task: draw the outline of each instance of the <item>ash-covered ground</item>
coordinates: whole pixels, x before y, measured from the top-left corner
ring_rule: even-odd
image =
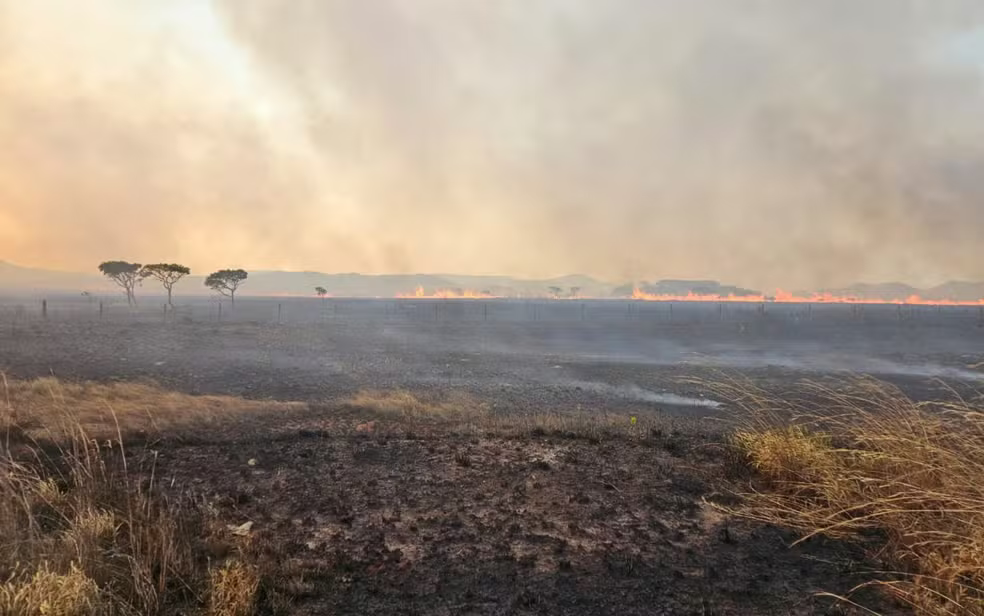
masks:
[[[8,299],[0,305],[0,368],[20,378],[52,374],[66,378],[109,379],[148,377],[183,391],[308,400],[333,400],[361,389],[461,389],[491,402],[500,411],[623,411],[641,407],[698,416],[719,411],[711,389],[692,383],[693,379],[715,380],[726,374],[770,387],[837,374],[869,374],[896,383],[920,398],[936,396],[941,380],[963,392],[975,391],[984,379],[984,323],[978,308],[932,306],[673,303],[610,301],[251,299],[242,297],[233,308],[227,301],[192,300],[166,312],[159,298],[145,298],[138,309],[94,299],[55,298],[48,301],[47,318],[41,317],[40,300]]]

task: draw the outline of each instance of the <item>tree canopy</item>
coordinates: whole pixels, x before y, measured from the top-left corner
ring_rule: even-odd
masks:
[[[146,264],[140,271],[140,276],[143,278],[152,277],[158,280],[166,290],[168,295],[168,304],[173,306],[172,299],[172,294],[173,286],[181,279],[191,273],[190,268],[182,265],[171,263]]]
[[[132,305],[136,302],[134,290],[135,286],[140,283],[141,277],[141,264],[118,260],[116,261],[108,261],[101,263],[98,267],[99,271],[124,289],[127,297],[128,303]]]
[[[241,269],[225,269],[211,273],[205,280],[204,285],[223,295],[230,297],[234,304],[235,294],[239,287],[248,277],[248,272]]]

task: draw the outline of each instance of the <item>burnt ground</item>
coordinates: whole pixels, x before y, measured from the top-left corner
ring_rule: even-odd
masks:
[[[99,380],[149,378],[189,393],[225,393],[251,397],[313,401],[340,399],[361,389],[464,390],[491,401],[502,411],[578,410],[624,412],[640,408],[693,415],[706,414],[707,408],[666,403],[665,393],[698,399],[713,393],[690,382],[694,377],[714,381],[724,372],[779,390],[798,379],[862,372],[896,383],[918,397],[938,396],[940,378],[967,394],[984,382],[984,321],[974,308],[878,307],[774,305],[761,314],[754,307],[683,304],[671,306],[599,301],[593,303],[353,300],[243,300],[219,314],[214,304],[193,301],[166,315],[151,305],[136,311],[109,305],[101,317],[93,303],[49,302],[49,319],[41,319],[36,309],[0,301],[0,370],[21,378],[45,375]]]
[[[204,437],[193,443],[167,445],[158,451],[157,474],[170,489],[203,495],[225,523],[254,522],[249,544],[266,570],[276,572],[262,594],[291,597],[291,614],[853,614],[818,591],[845,593],[864,579],[866,564],[859,548],[820,540],[790,548],[794,537],[775,528],[736,519],[715,508],[737,503],[731,492],[742,484],[718,439],[678,421],[647,420],[634,431],[557,430],[505,424],[421,422],[379,417],[361,408],[321,408],[275,426],[253,425],[248,438]],[[853,598],[890,614],[898,610],[863,592]],[[355,431],[360,421],[378,418],[372,434]]]
[[[819,540],[791,548],[792,535],[719,513],[744,486],[720,441],[730,409],[706,404],[715,397],[710,384],[724,373],[779,392],[800,378],[822,379],[845,371],[874,373],[919,397],[939,396],[941,378],[963,394],[978,390],[984,335],[976,314],[965,311],[874,311],[784,309],[762,314],[752,309],[633,307],[611,304],[542,309],[522,303],[495,303],[488,318],[480,303],[398,303],[290,304],[278,324],[276,303],[242,302],[220,322],[212,306],[189,305],[168,316],[151,309],[134,312],[59,311],[54,305],[47,321],[18,310],[0,310],[0,371],[23,378],[53,374],[65,379],[124,380],[150,378],[178,391],[306,401],[312,410],[292,416],[229,422],[193,438],[156,443],[159,475],[171,491],[199,494],[226,524],[255,523],[250,543],[277,574],[265,593],[292,596],[291,614],[838,614],[843,608],[816,596],[817,591],[847,592],[878,564],[864,561],[856,547]],[[376,415],[343,402],[364,389],[465,393],[487,407],[489,416],[520,422],[441,423],[382,418],[372,435],[354,429]],[[643,418],[644,429],[615,434],[531,428],[521,421],[532,413]],[[863,595],[857,598],[885,613],[895,609]]]

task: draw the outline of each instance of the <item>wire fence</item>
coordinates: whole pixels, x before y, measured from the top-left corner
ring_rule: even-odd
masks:
[[[630,300],[413,299],[307,298],[240,298],[234,303],[227,299],[197,298],[177,302],[170,307],[163,298],[149,297],[132,306],[117,298],[68,298],[55,296],[51,298],[0,298],[0,323],[9,324],[66,321],[165,323],[238,323],[296,325],[327,324],[351,321],[374,322],[438,322],[499,323],[522,322],[607,324],[627,321],[671,325],[723,323],[732,324],[822,324],[880,326],[932,326],[984,328],[984,307],[969,306],[873,304],[698,302],[661,302]]]

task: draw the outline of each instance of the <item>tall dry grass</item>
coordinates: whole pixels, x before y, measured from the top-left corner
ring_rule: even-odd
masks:
[[[947,402],[917,403],[893,386],[867,379],[832,385],[808,384],[779,398],[745,383],[721,385],[718,393],[732,399],[748,418],[733,436],[737,452],[758,476],[739,513],[754,519],[795,529],[806,539],[818,535],[866,542],[877,565],[866,585],[876,585],[919,612],[937,615],[984,615],[984,405],[949,393]]]
[[[29,380],[11,380],[0,374],[0,431],[10,428],[36,439],[63,439],[71,437],[76,428],[81,427],[87,434],[96,438],[112,438],[119,424],[128,436],[159,434],[175,434],[194,430],[232,418],[257,413],[287,412],[299,408],[300,404],[269,401],[254,401],[232,396],[206,395],[191,395],[165,389],[152,382],[117,382],[113,383],[69,382],[52,377]]]
[[[180,609],[185,613],[207,612],[218,616],[251,614],[257,585],[249,576],[223,576],[215,571],[254,571],[241,563],[242,553],[223,563],[211,563],[204,546],[217,524],[200,501],[190,495],[166,497],[157,483],[155,457],[147,450],[136,456],[125,449],[123,434],[135,425],[144,428],[146,419],[163,399],[175,404],[175,418],[196,408],[177,405],[178,397],[150,385],[72,385],[49,379],[32,382],[13,382],[0,377],[0,402],[3,438],[0,453],[0,614],[11,616],[154,615]],[[232,410],[232,399],[225,399],[220,408]],[[44,445],[32,437],[33,433],[45,435]]]

